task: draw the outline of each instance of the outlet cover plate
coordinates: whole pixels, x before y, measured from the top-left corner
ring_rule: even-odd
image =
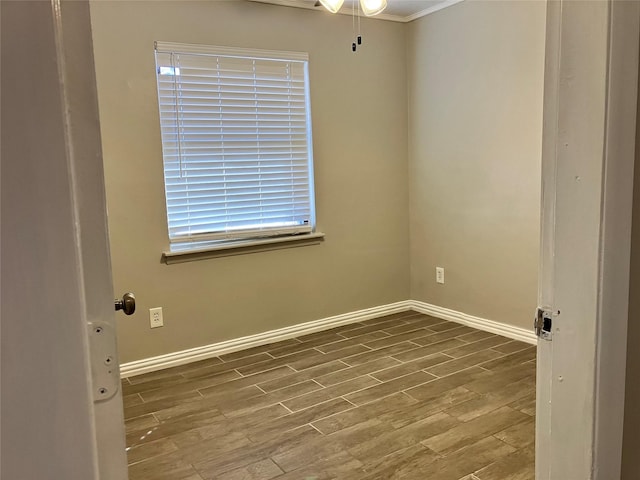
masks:
[[[157,307],[149,309],[150,324],[150,328],[157,328],[163,326],[163,316],[162,307]]]

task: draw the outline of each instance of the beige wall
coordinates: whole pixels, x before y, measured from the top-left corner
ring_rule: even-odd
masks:
[[[545,3],[538,1],[465,1],[413,22],[408,26],[409,139],[411,298],[481,317],[526,328],[530,328],[537,299],[537,271],[538,267],[544,43],[545,39]],[[435,266],[445,267],[445,285],[435,284]]]
[[[351,17],[245,2],[219,2],[160,1],[156,2],[98,1],[92,3],[92,21],[102,130],[115,290],[119,294],[134,290],[138,300],[138,313],[131,317],[119,316],[118,323],[121,362],[154,356],[409,298],[408,264],[407,115],[404,24],[363,19],[364,45],[356,56],[351,51]],[[154,69],[153,40],[309,52],[318,229],[326,234],[326,241],[321,245],[198,261],[167,266],[160,262],[162,251],[168,248],[164,199],[161,145]],[[149,329],[148,308],[164,306],[164,328]]]

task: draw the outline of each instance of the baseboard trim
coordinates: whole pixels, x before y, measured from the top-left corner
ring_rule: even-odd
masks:
[[[435,317],[462,324],[467,326],[531,344],[537,344],[537,338],[533,330],[528,329],[474,316],[446,308],[411,299],[410,303],[412,310]]]
[[[204,346],[122,364],[120,368],[122,378],[139,375],[181,365],[283,340],[317,332],[352,323],[363,321],[382,316],[411,310],[499,335],[532,344],[537,344],[537,336],[530,330],[470,315],[460,312],[419,301],[407,300],[347,313],[270,331]]]
[[[411,310],[411,302],[407,300],[338,315],[283,328],[195,348],[121,364],[120,370],[122,378],[139,375],[214,357],[246,349],[321,331],[344,325],[395,313]]]

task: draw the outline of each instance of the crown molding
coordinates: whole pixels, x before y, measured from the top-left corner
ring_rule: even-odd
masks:
[[[407,23],[417,19],[428,15],[436,12],[443,9],[465,1],[463,0],[447,0],[445,1],[433,6],[405,17],[400,17],[403,19],[400,21]]]
[[[438,4],[408,16],[403,16],[388,14],[381,14],[371,17],[365,17],[372,19],[390,21],[402,23],[407,23],[461,2],[465,0],[446,0]],[[247,0],[252,2],[269,4],[296,8],[300,8],[328,13],[323,7],[315,7],[313,3],[300,0]],[[348,8],[342,10],[337,14],[346,15],[352,15]]]

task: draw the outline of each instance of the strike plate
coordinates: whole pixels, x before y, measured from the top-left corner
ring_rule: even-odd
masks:
[[[91,368],[93,383],[93,394],[94,402],[107,400],[113,397],[116,393],[120,385],[119,367],[116,360],[115,349],[115,339],[116,337],[115,328],[104,322],[91,322],[89,325],[89,341],[91,361]]]
[[[552,340],[553,313],[549,311],[539,307],[536,311],[536,315],[534,321],[534,329],[537,336],[542,339],[548,341]]]

